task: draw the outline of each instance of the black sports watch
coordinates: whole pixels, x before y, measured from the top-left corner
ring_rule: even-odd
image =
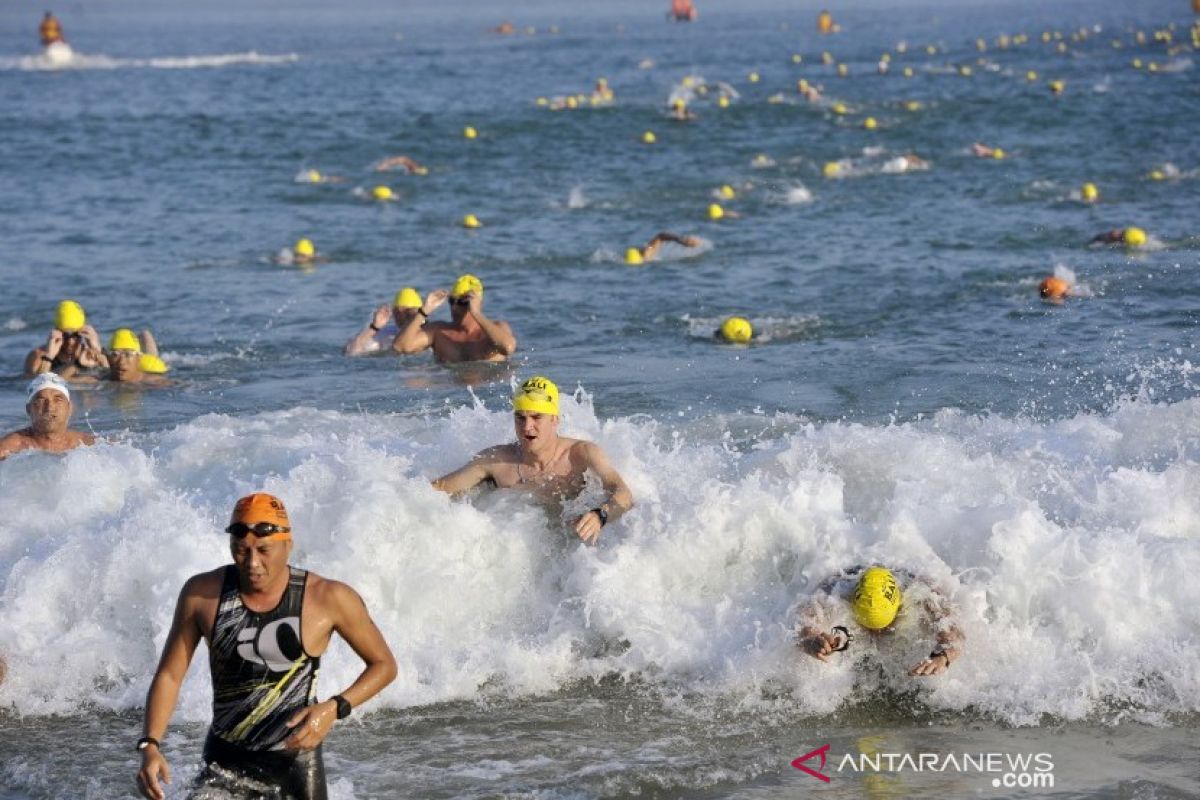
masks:
[[[352,707],[349,701],[345,699],[342,695],[337,695],[332,698],[335,702],[337,707],[337,711],[336,718],[339,720],[346,718],[352,713]]]
[[[602,528],[608,523],[609,514],[603,506],[599,506],[591,510],[598,516]]]
[[[140,752],[145,750],[148,746],[152,745],[161,750],[160,742],[156,739],[152,737],[141,737],[136,744],[136,750]]]

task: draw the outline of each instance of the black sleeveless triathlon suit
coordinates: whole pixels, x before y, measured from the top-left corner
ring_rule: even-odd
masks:
[[[283,750],[283,741],[293,732],[285,724],[297,711],[314,702],[320,659],[306,654],[301,641],[301,615],[307,572],[291,566],[288,585],[276,609],[259,614],[247,608],[240,597],[237,567],[231,565],[226,568],[209,650],[213,692],[213,719],[204,747],[205,768],[197,779],[195,796],[204,797],[207,792],[218,788],[221,796],[260,800],[325,800],[327,796],[321,748],[302,752]]]

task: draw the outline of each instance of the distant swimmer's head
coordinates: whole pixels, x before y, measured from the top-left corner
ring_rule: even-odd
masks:
[[[141,344],[137,336],[131,329],[122,328],[115,331],[110,341],[108,358],[109,364],[109,378],[116,381],[137,380],[141,371],[141,359],[142,355]]]
[[[483,285],[479,278],[471,274],[464,274],[457,279],[450,292],[450,301],[452,314],[464,311],[469,307],[469,301],[468,294],[473,292],[482,299],[483,293]]]
[[[852,611],[856,621],[865,628],[876,631],[884,629],[893,623],[901,605],[902,599],[901,591],[892,572],[882,567],[876,566],[868,569],[861,575],[855,587],[852,598]]]
[[[169,370],[169,366],[158,356],[144,353],[139,356],[139,365],[142,372],[150,374],[166,374]]]
[[[713,203],[708,206],[707,212],[710,220],[715,221],[722,219],[727,214],[719,204]]]
[[[1136,227],[1130,227],[1125,229],[1123,236],[1124,244],[1130,247],[1140,247],[1145,245],[1147,241],[1147,234],[1143,229]]]
[[[415,288],[411,287],[404,287],[395,295],[393,305],[397,309],[414,309],[421,308],[423,304],[422,298]]]
[[[478,131],[472,126],[464,126],[463,133],[464,138],[470,139],[474,139],[478,137]]]
[[[316,253],[314,242],[307,238],[301,238],[295,244],[293,248],[293,254],[297,260],[304,260],[313,258]]]
[[[1061,80],[1054,80],[1049,83],[1049,87],[1052,93],[1057,95],[1062,93],[1065,89],[1065,82]]]
[[[541,414],[555,416],[559,416],[559,391],[557,385],[547,378],[542,376],[535,376],[523,382],[514,394],[512,401],[514,413],[523,412],[533,414]]]
[[[681,98],[675,98],[671,104],[671,108],[678,112],[686,110],[686,102]]]
[[[719,188],[720,197],[726,200],[733,200],[736,196],[736,192],[732,186],[726,183]]]
[[[320,183],[322,180],[322,174],[317,170],[313,169],[306,172],[306,178],[309,182],[314,183]]]
[[[380,185],[373,188],[371,192],[373,199],[380,201],[389,201],[395,199],[395,195],[392,189],[385,185]]]
[[[1156,181],[1162,181],[1166,179],[1166,175],[1165,172],[1159,169],[1153,169],[1149,174],[1149,179]]]
[[[875,130],[878,126],[877,120],[873,117],[868,117],[864,120],[863,125],[864,129],[871,130]]]
[[[1092,203],[1098,200],[1099,196],[1098,189],[1094,183],[1087,182],[1081,188],[1081,196],[1084,202]]]
[[[462,220],[462,226],[469,229],[476,229],[482,227],[480,220],[473,214],[466,214]]]
[[[834,113],[840,115],[844,115],[848,113],[848,107],[844,103],[838,102],[833,105],[832,109]]]
[[[625,263],[629,265],[642,265],[644,262],[644,257],[640,248],[634,247],[630,247],[625,252]]]
[[[823,176],[827,178],[833,178],[838,177],[841,173],[841,166],[838,162],[832,161],[824,164],[822,171]]]
[[[1070,287],[1068,282],[1061,278],[1054,276],[1050,276],[1043,279],[1039,285],[1039,294],[1044,299],[1052,301],[1059,301],[1063,299],[1068,295]]]
[[[718,106],[722,108],[727,108],[730,104],[729,98],[725,95],[721,95],[718,99]]]
[[[225,531],[230,535],[230,548],[243,585],[260,590],[286,578],[290,573],[287,563],[292,547],[292,537],[290,521],[284,503],[275,496],[265,493],[254,493],[237,500]]]
[[[750,342],[753,336],[753,329],[751,323],[743,317],[731,316],[723,322],[718,331],[718,336],[726,342],[737,344],[746,344]]]
[[[76,333],[86,325],[86,316],[83,309],[79,303],[73,300],[63,300],[58,306],[56,314],[55,327],[65,333]]]
[[[642,137],[642,141],[647,144],[653,144],[657,141],[655,133],[652,131],[648,130],[643,133]]]

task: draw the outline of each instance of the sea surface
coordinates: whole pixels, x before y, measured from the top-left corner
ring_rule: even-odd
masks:
[[[0,464],[0,651],[9,667],[0,691],[0,799],[131,797],[142,704],[184,579],[228,560],[223,524],[236,497],[260,489],[284,498],[296,529],[296,563],[356,587],[397,655],[400,678],[326,740],[333,798],[1200,797],[1200,353],[1200,82],[1186,1],[834,4],[840,34],[818,37],[813,3],[700,1],[698,23],[668,24],[663,3],[112,2],[55,7],[77,59],[53,69],[36,47],[41,5],[0,9],[0,431],[25,425],[21,359],[47,336],[59,300],[77,299],[106,340],[117,327],[152,328],[171,370],[169,388],[79,387],[74,422],[103,441],[61,457],[25,453]],[[601,443],[638,502],[592,549],[571,538],[563,519],[516,494],[488,491],[452,502],[428,482],[511,435],[512,384],[537,373],[563,388],[562,432]],[[789,611],[830,573],[873,560],[923,573],[945,587],[967,638],[964,656],[942,677],[919,681],[903,674],[931,645],[918,635],[865,641],[827,665],[797,652]],[[429,356],[344,358],[341,348],[400,287],[445,288],[466,271],[483,279],[486,313],[512,323],[520,348],[509,366],[438,366]],[[1054,787],[1017,785],[1047,770],[852,770],[844,755],[1048,754]],[[178,799],[195,773],[211,697],[204,655],[198,652],[166,743]],[[322,660],[322,697],[349,685],[361,663],[340,643]],[[701,238],[633,267],[623,253],[663,230]],[[748,347],[719,343],[712,333],[729,314],[748,317],[757,333]],[[1095,234],[1134,225],[1150,236],[1144,248],[1088,247]],[[326,261],[306,270],[276,262],[299,237],[310,237]],[[1076,294],[1058,306],[1038,299],[1037,282],[1054,273],[1071,280]],[[373,172],[377,160],[404,153],[429,167],[425,176]],[[790,764],[828,743],[827,784]],[[801,77],[824,88],[825,102],[808,104],[795,90]],[[686,95],[696,120],[670,120],[668,100]],[[598,77],[616,92],[611,105],[589,102]],[[590,508],[603,493],[592,485],[563,515]],[[973,142],[1004,148],[1004,160],[973,157]],[[927,169],[899,169],[906,153],[928,161]],[[1098,186],[1098,203],[1082,202],[1084,182]],[[711,202],[739,215],[709,221]],[[344,181],[308,183],[309,169]],[[368,199],[382,183],[397,200]],[[510,19],[513,36],[487,31]]]

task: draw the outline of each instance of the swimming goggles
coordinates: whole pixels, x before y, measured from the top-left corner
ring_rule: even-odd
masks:
[[[245,538],[247,534],[252,533],[257,537],[264,537],[279,533],[290,533],[290,526],[280,526],[272,523],[260,522],[253,525],[248,525],[242,522],[237,522],[231,524],[225,529],[227,533],[240,540]]]

